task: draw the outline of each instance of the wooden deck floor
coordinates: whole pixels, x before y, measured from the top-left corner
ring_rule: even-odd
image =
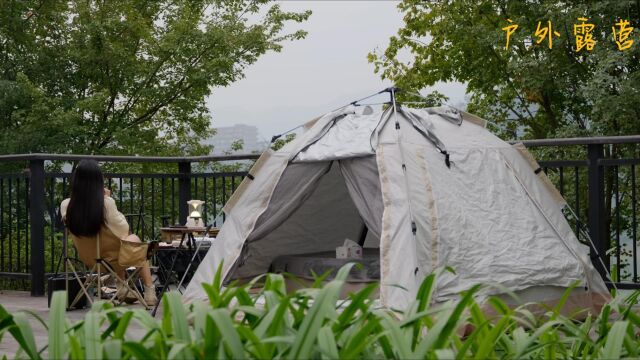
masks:
[[[36,313],[46,322],[48,318],[49,314],[47,303],[47,297],[31,297],[29,292],[0,290],[0,304],[11,313],[23,310],[28,310]],[[11,359],[15,354],[18,349],[18,345],[10,334],[6,333],[0,341],[0,359],[5,355]],[[34,318],[30,316],[30,322],[33,329],[36,343],[38,348],[42,348],[47,342],[47,330]],[[67,311],[67,319],[72,323],[82,319],[88,310],[84,309],[81,310]],[[161,318],[162,314],[162,308],[160,307],[155,318]],[[141,308],[140,304],[128,305],[128,306]],[[130,331],[136,331],[135,326],[131,326]],[[140,330],[142,337],[142,330]]]

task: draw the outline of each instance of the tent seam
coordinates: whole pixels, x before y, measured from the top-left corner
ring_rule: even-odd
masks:
[[[387,169],[383,160],[384,151],[382,146],[378,146],[378,151],[376,151],[376,155],[379,171],[379,177],[381,184],[381,190],[383,201],[383,209],[382,226],[380,240],[380,250],[381,264],[380,273],[381,277],[380,280],[381,284],[380,299],[381,303],[386,306],[388,294],[387,295],[388,288],[381,286],[387,277],[388,269],[388,254],[390,245],[389,234],[389,225],[391,215],[388,211],[388,201],[387,196],[388,186]]]

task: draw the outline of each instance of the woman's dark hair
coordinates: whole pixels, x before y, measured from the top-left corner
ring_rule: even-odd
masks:
[[[71,175],[71,193],[69,202],[66,213],[66,226],[71,233],[77,236],[96,236],[104,222],[104,185],[103,174],[97,162],[93,160],[81,160]]]

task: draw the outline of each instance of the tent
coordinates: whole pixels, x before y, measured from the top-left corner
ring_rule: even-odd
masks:
[[[471,114],[448,107],[413,109],[396,103],[391,88],[393,103],[378,110],[365,106],[349,105],[304,124],[302,133],[278,151],[268,150],[262,154],[224,208],[226,219],[214,243],[194,275],[185,292],[186,299],[207,299],[201,283],[211,283],[220,263],[224,279],[247,279],[268,272],[275,258],[284,254],[302,254],[333,251],[347,239],[359,239],[364,224],[368,230],[363,246],[379,249],[380,303],[386,307],[403,308],[413,299],[424,277],[436,269],[449,266],[456,272],[444,272],[439,278],[433,299],[438,302],[454,299],[463,291],[478,283],[500,285],[486,288],[487,294],[498,294],[510,289],[527,301],[555,302],[569,286],[576,285],[569,302],[587,309],[608,298],[607,288],[588,258],[589,248],[578,241],[562,212],[565,202],[533,158],[522,145],[512,146],[485,130],[485,121]]]

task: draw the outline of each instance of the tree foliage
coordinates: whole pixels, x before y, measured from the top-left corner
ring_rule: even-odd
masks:
[[[279,51],[285,41],[304,38],[305,31],[284,32],[285,24],[304,22],[311,13],[284,12],[278,5],[270,5],[267,0],[219,0],[169,1],[117,0],[104,1],[28,0],[22,1],[0,0],[0,128],[0,153],[51,152],[72,153],[147,154],[201,153],[207,150],[197,141],[211,133],[211,116],[204,99],[217,86],[225,86],[243,77],[244,69],[268,51]]]
[[[404,16],[404,24],[383,53],[371,53],[369,57],[382,77],[393,80],[401,88],[417,91],[438,82],[457,81],[466,83],[470,97],[469,110],[497,123],[509,130],[503,134],[511,137],[515,130],[524,137],[533,138],[584,135],[612,135],[640,133],[640,40],[638,36],[640,24],[640,2],[627,0],[560,2],[553,1],[475,0],[424,1],[416,0],[404,0],[398,5]],[[583,16],[596,26],[593,35],[597,43],[592,51],[582,50],[577,53],[573,27]],[[635,29],[630,38],[636,42],[628,50],[620,51],[613,39],[613,26],[621,19],[628,20]],[[534,34],[540,21],[544,27],[549,20],[560,36],[553,39],[553,48],[549,49],[547,40],[538,44]],[[501,29],[509,24],[507,18],[519,26],[511,38],[509,49],[505,49],[506,32]],[[406,50],[412,54],[410,61],[403,61]]]

